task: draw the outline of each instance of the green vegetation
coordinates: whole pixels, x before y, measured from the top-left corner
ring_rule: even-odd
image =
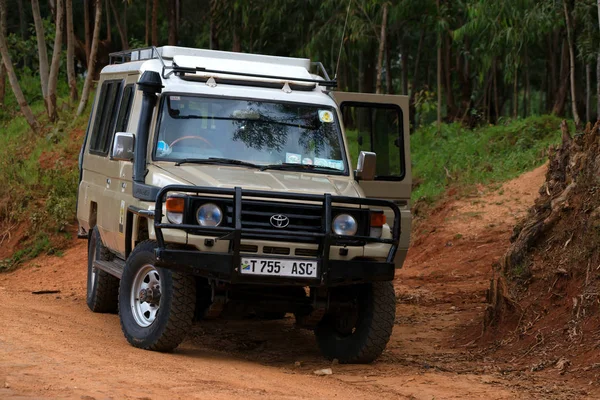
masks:
[[[13,235],[23,233],[23,240],[15,248],[11,257],[0,260],[0,271],[11,269],[20,263],[44,253],[54,254],[60,251],[72,234],[73,229],[67,228],[74,223],[78,175],[77,156],[86,122],[87,116],[74,120],[74,110],[68,109],[61,113],[62,122],[51,125],[45,118],[40,118],[40,123],[45,127],[39,132],[33,133],[22,116],[15,114],[11,116],[5,107],[0,124],[0,181],[4,183],[0,188],[0,243],[8,243]],[[44,109],[42,98],[32,104],[32,109],[35,114],[43,114]],[[58,103],[67,102],[65,85],[62,89],[63,96]],[[36,89],[39,93],[39,80]]]
[[[560,139],[560,119],[554,116],[535,116],[523,120],[509,121],[501,121],[498,125],[481,127],[470,130],[457,123],[442,125],[441,134],[437,135],[437,128],[433,125],[421,128],[411,136],[411,152],[413,171],[413,179],[417,184],[413,194],[413,200],[435,201],[450,185],[464,187],[478,183],[486,184],[505,181],[513,178],[526,171],[543,164],[547,159],[547,150],[550,145],[558,143]]]

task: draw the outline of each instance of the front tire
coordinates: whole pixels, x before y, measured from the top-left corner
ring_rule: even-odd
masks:
[[[349,301],[352,306],[326,314],[316,328],[315,333],[319,347],[323,355],[330,360],[337,359],[341,363],[354,363],[359,364],[372,362],[379,357],[385,348],[391,336],[395,318],[395,295],[392,282],[376,282],[347,288],[342,288],[338,294],[342,300]]]
[[[103,245],[98,228],[94,227],[90,235],[88,246],[88,267],[87,290],[86,302],[91,311],[99,313],[117,313],[118,301],[119,279],[93,266],[95,260],[110,261],[114,257],[110,251]]]
[[[128,258],[123,274],[119,290],[119,312],[122,330],[129,343],[135,347],[149,350],[162,351],[170,351],[176,348],[184,339],[192,324],[196,301],[196,287],[194,278],[190,275],[182,274],[154,266],[156,260],[154,252],[156,242],[148,240],[137,245]]]

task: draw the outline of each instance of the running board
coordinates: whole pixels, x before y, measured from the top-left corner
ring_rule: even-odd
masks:
[[[93,266],[98,269],[102,270],[120,279],[121,279],[123,271],[125,266],[125,262],[120,259],[115,257],[112,261],[95,260]]]

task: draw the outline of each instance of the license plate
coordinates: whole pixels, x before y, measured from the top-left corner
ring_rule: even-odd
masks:
[[[241,261],[241,273],[249,275],[263,275],[289,277],[316,278],[317,276],[318,263],[316,261],[300,260],[278,259],[250,258],[244,257]]]

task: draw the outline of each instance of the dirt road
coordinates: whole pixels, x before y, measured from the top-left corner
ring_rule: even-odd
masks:
[[[282,321],[221,320],[197,323],[184,344],[171,355],[138,350],[128,345],[121,332],[117,315],[92,314],[85,305],[86,243],[78,242],[61,257],[44,256],[12,273],[0,275],[0,398],[157,399],[167,398],[256,399],[301,399],[359,398],[432,399],[597,398],[600,393],[594,385],[581,385],[555,373],[534,374],[522,366],[517,368],[504,360],[495,359],[489,348],[476,344],[481,332],[481,318],[492,264],[504,251],[514,220],[532,201],[543,178],[544,169],[539,169],[497,189],[484,188],[472,197],[449,201],[435,211],[427,221],[419,224],[406,267],[398,273],[395,284],[397,296],[397,320],[392,339],[380,360],[371,365],[332,365],[320,357],[312,333],[295,328],[291,316]],[[314,370],[331,367],[334,375],[320,377],[313,374]],[[39,290],[57,290],[52,294],[31,294]]]

